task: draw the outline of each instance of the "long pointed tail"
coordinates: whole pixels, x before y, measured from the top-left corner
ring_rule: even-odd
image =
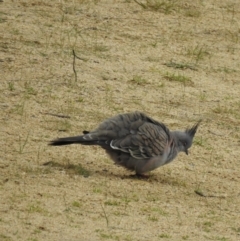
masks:
[[[84,136],[75,136],[73,137],[59,138],[51,141],[49,144],[49,145],[56,146],[66,145],[75,144],[92,145],[94,144],[90,142],[92,141],[86,140],[82,137]]]
[[[107,137],[106,139],[106,133],[104,132],[95,132],[83,131],[83,135],[70,137],[60,138],[53,140],[48,144],[54,146],[68,145],[72,144],[91,145],[98,145],[104,147],[102,148],[109,146],[109,141]]]
[[[89,132],[87,131],[83,131],[83,134],[85,135],[77,136],[70,137],[60,138],[53,140],[49,143],[49,145],[54,146],[58,146],[74,144],[89,145],[99,145],[103,147],[109,146],[109,142],[105,139],[101,140],[101,139],[99,140],[97,136],[95,136]]]

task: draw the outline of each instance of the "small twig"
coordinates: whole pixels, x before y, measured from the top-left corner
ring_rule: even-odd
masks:
[[[109,220],[107,216],[104,208],[102,204],[100,204],[104,213],[105,219],[106,219],[107,227],[109,227]]]
[[[214,135],[219,136],[224,136],[224,134],[218,134],[210,130],[208,130],[208,132]]]
[[[133,1],[145,9],[148,7],[144,4],[136,0]]]
[[[19,135],[19,143],[20,141],[19,152],[21,154],[23,154],[23,151],[28,141],[29,136],[30,132],[31,131],[29,131],[25,140],[24,141],[22,145],[21,138]]]
[[[220,196],[214,195],[209,195],[205,194],[200,190],[195,190],[194,192],[198,195],[203,197],[207,197],[220,198],[225,198],[225,196],[221,195]]]
[[[70,120],[71,117],[66,115],[56,114],[51,113],[47,112],[41,112],[42,114],[49,115],[61,118],[69,118]]]
[[[73,69],[75,77],[75,82],[77,82],[77,73],[75,69],[75,59],[76,57],[74,49],[73,51]]]
[[[205,193],[204,195],[203,192],[199,190],[195,190],[194,192],[198,195],[204,197],[206,197]]]
[[[87,59],[86,58],[82,58],[78,56],[75,54],[75,50],[73,48],[73,69],[75,77],[75,82],[77,82],[77,73],[75,67],[75,60],[76,58],[83,61],[87,61]]]

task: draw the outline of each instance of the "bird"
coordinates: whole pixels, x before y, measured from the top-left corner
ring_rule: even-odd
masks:
[[[122,166],[129,170],[134,171],[136,176],[145,176],[151,171],[159,167],[170,163],[176,158],[179,152],[185,152],[188,156],[188,150],[192,145],[193,139],[201,121],[200,120],[190,128],[188,128],[183,131],[170,131],[165,124],[156,120],[141,112],[136,111],[128,113],[120,114],[104,120],[94,131],[83,131],[82,135],[59,138],[51,141],[48,145],[55,146],[60,146],[73,144],[90,145],[97,145],[104,149],[115,164]]]

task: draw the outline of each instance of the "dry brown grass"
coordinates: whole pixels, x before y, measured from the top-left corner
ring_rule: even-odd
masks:
[[[0,92],[1,126],[0,177],[0,241],[36,241],[45,240],[68,241],[123,240],[127,241],[162,240],[203,240],[236,241],[240,238],[240,108],[240,48],[239,41],[240,3],[236,0],[183,1],[163,0],[113,1],[109,0],[87,1],[80,0],[70,1],[23,0],[15,1],[6,0],[0,3],[0,65],[1,71]],[[130,172],[114,165],[101,149],[95,147],[75,146],[55,148],[46,145],[53,138],[77,134],[95,127],[102,120],[113,115],[134,110],[140,110],[165,123],[172,129],[183,129],[202,117],[202,123],[189,156],[181,155],[171,164],[153,171],[149,181],[129,178]],[[75,59],[76,81],[73,70],[73,50],[80,59]]]

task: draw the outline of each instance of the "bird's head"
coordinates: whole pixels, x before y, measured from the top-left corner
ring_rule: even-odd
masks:
[[[188,156],[188,150],[192,145],[193,139],[196,132],[201,121],[200,119],[195,125],[190,128],[188,128],[184,131],[177,131],[173,132],[177,146],[179,152],[185,152]]]

